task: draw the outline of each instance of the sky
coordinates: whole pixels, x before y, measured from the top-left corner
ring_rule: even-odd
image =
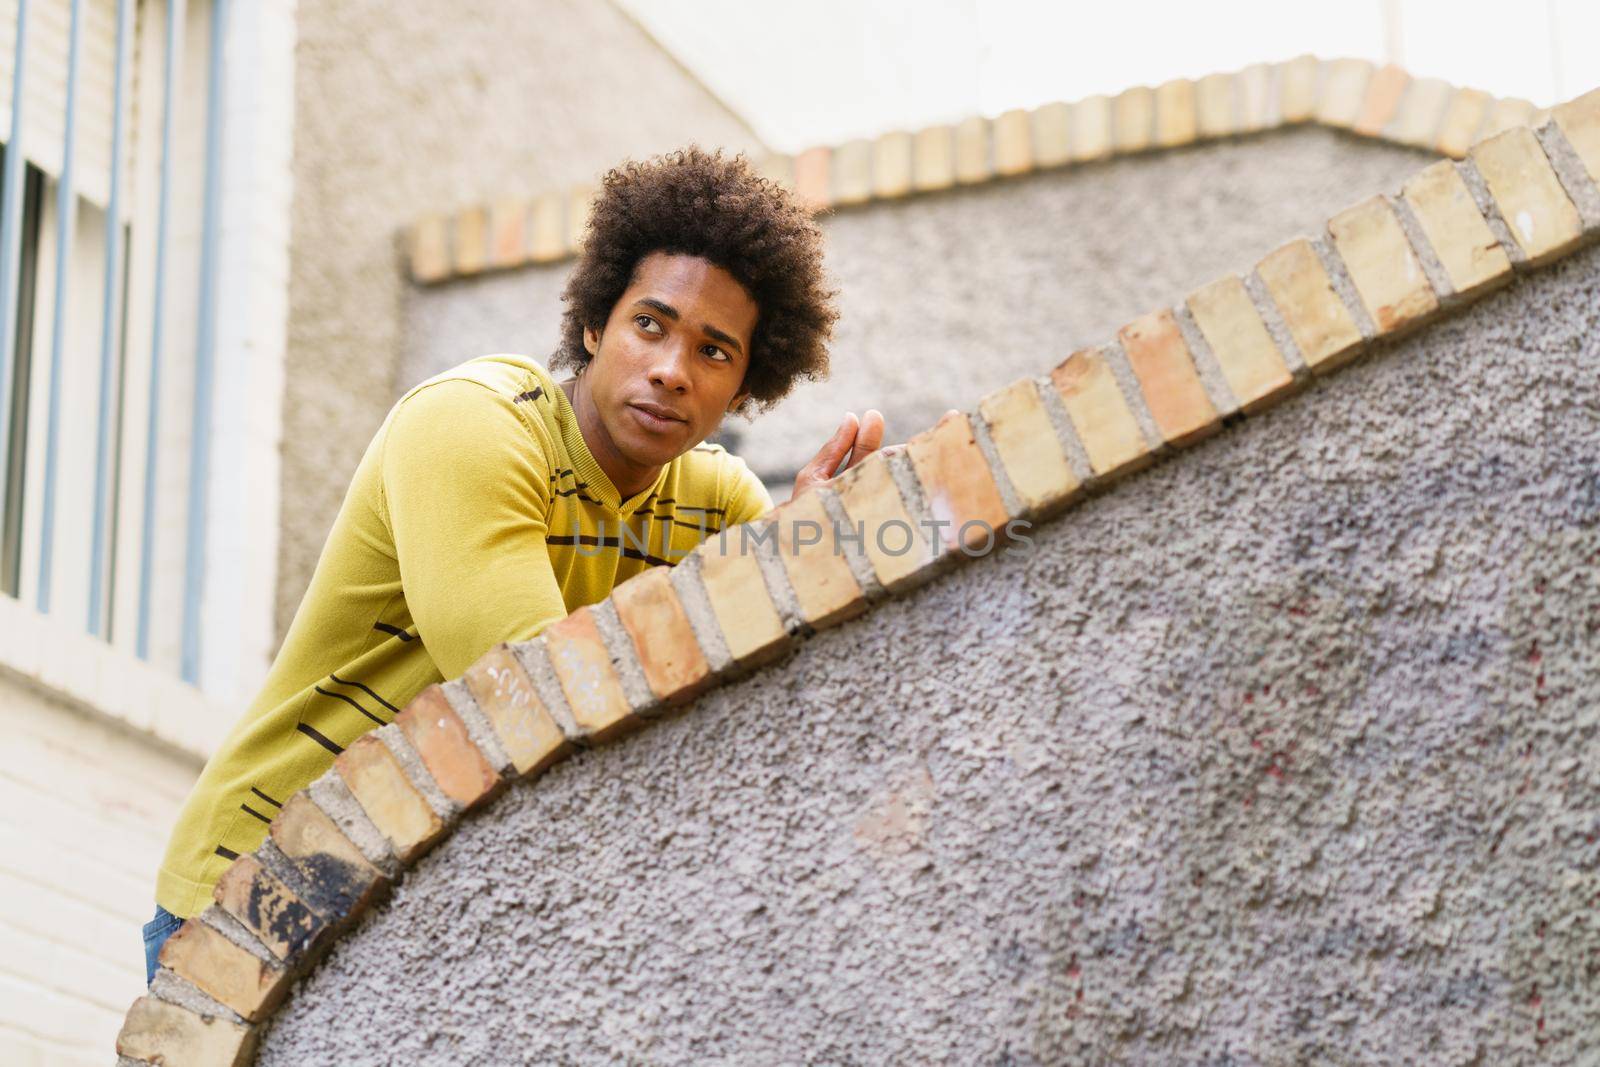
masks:
[[[1546,106],[1600,86],[1600,0],[1113,0],[1045,2],[1003,0],[618,0],[619,4],[756,131],[769,148],[787,151],[1062,100],[1285,59],[1308,52],[1327,58],[1354,56],[1397,63],[1417,77],[1435,77]]]

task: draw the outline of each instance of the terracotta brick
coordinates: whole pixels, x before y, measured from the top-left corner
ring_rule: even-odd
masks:
[[[795,187],[794,174],[794,156],[782,153],[775,153],[763,157],[756,165],[756,169],[759,174],[784,188],[792,191]]]
[[[240,1025],[224,1018],[200,1015],[185,1008],[144,995],[133,1003],[126,1016],[116,1042],[117,1055],[150,1064],[199,1065],[206,1067],[247,1067],[253,1060],[258,1035],[254,1027]]]
[[[454,218],[454,270],[458,275],[471,275],[482,271],[488,266],[488,214],[486,208],[476,207],[461,212]]]
[[[656,566],[614,587],[611,597],[620,620],[632,639],[645,677],[653,693],[668,704],[686,702],[705,689],[711,678],[710,667],[694,633],[687,614],[669,580],[669,567]]]
[[[585,240],[596,191],[592,186],[578,185],[569,190],[567,201],[567,246],[569,251],[576,252],[582,249]]]
[[[1402,331],[1426,319],[1438,309],[1438,300],[1391,206],[1383,196],[1374,196],[1334,216],[1327,226],[1334,245],[1345,264],[1357,293],[1380,334]]]
[[[1058,166],[1071,160],[1071,108],[1069,104],[1057,102],[1044,105],[1034,110],[1031,117],[1032,126],[1031,131],[1034,162],[1040,168]]]
[[[1174,79],[1157,86],[1154,95],[1156,116],[1155,143],[1163,147],[1173,147],[1193,142],[1198,134],[1197,106],[1194,82],[1188,79]]]
[[[1491,102],[1482,128],[1477,135],[1479,141],[1492,137],[1506,130],[1519,127],[1531,126],[1536,110],[1533,104],[1525,100],[1517,98],[1501,98]]]
[[[1321,64],[1314,56],[1304,55],[1277,65],[1278,83],[1279,111],[1282,121],[1286,123],[1295,123],[1311,120],[1316,110],[1319,72]]]
[[[1432,148],[1434,144],[1454,88],[1448,83],[1438,79],[1416,79],[1411,81],[1402,99],[1397,113],[1388,128],[1388,136],[1394,141],[1421,148]]]
[[[1051,371],[1051,379],[1061,398],[1096,475],[1103,478],[1130,471],[1146,464],[1151,458],[1141,430],[1100,350],[1091,347],[1074,353]]]
[[[370,820],[388,842],[396,857],[408,864],[433,844],[444,832],[445,826],[407,776],[399,762],[386,745],[376,735],[368,734],[358,739],[335,760],[335,769]]]
[[[975,115],[956,125],[954,134],[955,178],[958,183],[977,183],[987,180],[995,173],[991,155],[991,133],[989,120]]]
[[[1103,159],[1112,153],[1112,111],[1110,97],[1096,94],[1077,102],[1072,108],[1072,160],[1081,162]]]
[[[790,638],[765,583],[756,555],[757,542],[751,533],[772,534],[769,520],[730,528],[705,541],[695,550],[700,559],[700,578],[731,656],[740,666],[749,667],[770,661],[785,651],[790,643]]]
[[[269,827],[271,841],[294,865],[304,883],[302,899],[326,921],[336,923],[357,917],[385,881],[384,876],[313,802],[304,792],[297,792],[286,802]]]
[[[1170,311],[1164,310],[1142,316],[1122,328],[1118,335],[1158,430],[1169,445],[1180,446],[1220,429],[1219,418],[1200,381],[1192,358]]]
[[[1600,185],[1600,88],[1556,107],[1553,111],[1553,118],[1582,161],[1591,180]]]
[[[978,405],[1007,476],[1028,514],[1042,517],[1051,514],[1075,495],[1081,486],[1069,463],[1033,380],[1026,377],[984,397]]]
[[[772,519],[777,535],[778,552],[798,601],[801,617],[814,628],[820,630],[861,614],[868,607],[862,590],[844,556],[844,550],[835,539],[835,525],[816,492],[806,492],[778,507]]]
[[[528,257],[531,261],[540,263],[551,262],[565,257],[569,251],[564,228],[563,206],[564,198],[560,193],[547,193],[533,200],[530,213]]]
[[[502,199],[493,204],[491,216],[490,265],[497,268],[515,267],[525,262],[525,250],[526,224],[528,216],[528,202],[521,199]]]
[[[1296,239],[1272,252],[1257,265],[1257,272],[1282,316],[1308,367],[1316,373],[1339,367],[1359,353],[1363,340],[1359,330],[1337,293],[1310,243],[1304,239]]]
[[[841,205],[864,203],[872,197],[872,142],[860,139],[855,139],[839,146],[834,150],[830,165],[832,188],[832,202]]]
[[[487,719],[517,774],[526,775],[538,772],[568,753],[569,746],[558,724],[537,694],[536,689],[509,645],[502,643],[491,648],[462,675],[464,683]]]
[[[861,550],[871,564],[878,579],[887,590],[898,591],[914,583],[922,572],[935,558],[929,545],[929,530],[917,526],[905,507],[891,474],[888,458],[880,451],[834,478],[839,499],[855,529],[843,533],[852,537],[861,532]]]
[[[1291,373],[1239,277],[1229,274],[1203,287],[1187,298],[1187,306],[1213,354],[1234,397],[1245,413],[1257,410],[1288,390],[1293,382]]]
[[[1480,212],[1465,182],[1451,160],[1441,160],[1418,173],[1406,182],[1402,194],[1434,251],[1457,294],[1466,294],[1508,279],[1512,270],[1509,258]]]
[[[1389,63],[1375,72],[1367,84],[1366,92],[1352,126],[1354,132],[1367,136],[1379,136],[1394,117],[1399,109],[1402,97],[1406,92],[1411,77],[1398,66]]]
[[[1271,113],[1274,78],[1274,68],[1267,64],[1253,64],[1242,69],[1235,78],[1235,87],[1238,99],[1239,131],[1244,132],[1261,130],[1267,127]]]
[[[1334,59],[1324,64],[1324,79],[1315,115],[1316,120],[1325,125],[1342,128],[1351,128],[1360,115],[1369,82],[1373,74],[1373,64],[1365,59]]]
[[[1028,172],[1034,168],[1033,151],[1029,112],[1015,108],[1002,114],[996,120],[994,126],[994,142],[995,172],[1001,175],[1014,175]]]
[[[412,230],[410,256],[412,278],[419,283],[432,283],[448,277],[452,271],[450,253],[450,231],[448,218],[441,216],[431,216],[418,221]]]
[[[160,964],[189,981],[216,1000],[253,1023],[264,1019],[281,999],[289,984],[289,973],[283,968],[269,964],[194,917],[186,921],[163,945],[159,957]]]
[[[280,880],[263,866],[253,854],[243,854],[230,865],[213,888],[213,898],[222,909],[257,936],[274,956],[293,965],[303,960],[328,930],[327,924]]]
[[[904,196],[912,190],[912,158],[913,140],[910,133],[902,131],[894,131],[880,136],[874,144],[873,161],[874,195],[880,198],[892,198]]]
[[[1464,158],[1469,148],[1476,141],[1476,133],[1482,125],[1492,100],[1487,93],[1473,89],[1460,89],[1453,94],[1446,108],[1435,143],[1436,151],[1455,159]]]
[[[634,726],[631,708],[590,609],[585,606],[546,628],[542,633],[553,669],[578,727],[599,741]]]
[[[920,483],[932,521],[942,524],[936,531],[945,552],[964,547],[967,552],[982,553],[1004,545],[1008,539],[1005,527],[1010,517],[988,464],[976,441],[967,413],[945,414],[932,428],[912,436],[905,448]]]
[[[797,155],[794,162],[795,188],[798,199],[812,211],[820,210],[830,205],[831,149],[826,146],[818,146],[806,150]]]
[[[434,683],[417,694],[394,721],[416,750],[423,763],[445,795],[464,809],[470,809],[493,795],[503,783],[498,773],[483,755],[471,738],[464,723],[449,701],[440,685]]]
[[[951,126],[935,126],[918,131],[913,138],[913,187],[922,192],[948,188],[955,183],[955,155],[954,132]]]
[[[1530,265],[1538,265],[1566,252],[1582,238],[1582,223],[1578,211],[1568,197],[1531,128],[1514,127],[1475,145],[1469,153],[1514,238],[1526,255]]]
[[[1151,146],[1154,134],[1155,108],[1155,93],[1150,87],[1136,86],[1123,91],[1112,100],[1112,120],[1113,142],[1116,150],[1122,153],[1139,151]]]
[[[1234,109],[1235,105],[1235,75],[1219,72],[1200,79],[1196,86],[1197,128],[1199,136],[1209,138],[1229,135],[1235,131]]]

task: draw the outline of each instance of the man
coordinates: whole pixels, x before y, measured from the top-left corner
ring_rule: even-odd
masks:
[[[836,295],[823,284],[821,231],[793,197],[737,159],[690,148],[643,164],[630,162],[607,174],[591,215],[583,253],[566,286],[562,342],[549,364],[576,372],[559,384],[538,361],[515,354],[474,358],[412,388],[392,408],[361,459],[305,594],[260,693],[207,764],[180,815],[158,876],[156,917],[145,929],[148,973],[153,977],[160,946],[181,921],[205,909],[217,878],[237,855],[257,848],[281,803],[326,771],[339,751],[392,717],[426,686],[459,676],[496,642],[527,640],[577,607],[602,601],[616,584],[652,566],[674,564],[705,537],[771,510],[771,496],[742,460],[705,441],[728,413],[770,408],[800,379],[825,377]],[[794,481],[796,495],[861,461],[882,444],[883,417],[870,409],[859,422],[852,413]]]

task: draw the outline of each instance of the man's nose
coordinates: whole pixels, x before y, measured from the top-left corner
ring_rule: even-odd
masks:
[[[687,342],[683,343],[672,343],[656,346],[656,358],[649,369],[652,382],[666,388],[680,391],[689,385],[688,362],[692,355]]]

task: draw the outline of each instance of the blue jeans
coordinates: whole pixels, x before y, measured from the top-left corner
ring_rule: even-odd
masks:
[[[143,932],[147,973],[147,985],[151,982],[158,968],[158,959],[161,948],[166,941],[185,921],[157,905],[154,918],[143,926]]]

